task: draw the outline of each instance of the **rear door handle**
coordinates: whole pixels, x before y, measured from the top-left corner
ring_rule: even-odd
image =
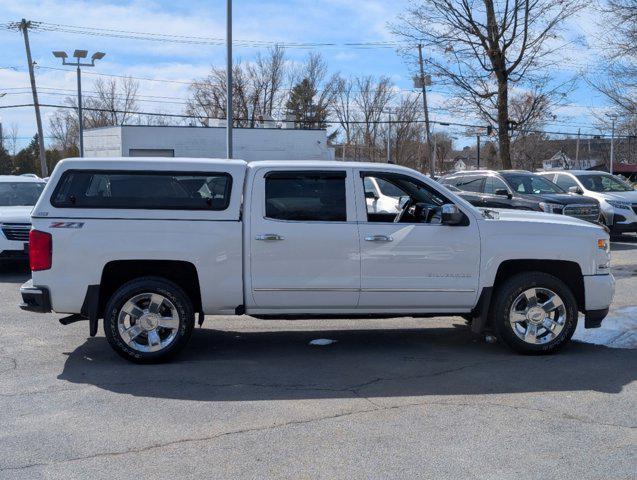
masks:
[[[366,241],[375,242],[390,242],[394,240],[391,236],[383,235],[373,235],[364,237],[365,242]]]
[[[269,233],[267,234],[260,234],[256,235],[255,240],[266,241],[280,240],[284,240],[284,237],[280,235],[276,234]]]

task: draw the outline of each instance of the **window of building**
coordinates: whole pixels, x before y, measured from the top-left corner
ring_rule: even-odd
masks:
[[[232,182],[230,174],[224,173],[146,172],[124,171],[85,171],[75,170],[65,172],[52,197],[51,205],[61,208],[96,208],[141,209],[194,210],[223,210],[228,207]]]
[[[265,180],[266,217],[273,219],[295,221],[337,221],[342,222],[347,220],[346,205],[346,188],[345,183],[346,175],[344,171],[274,171],[267,174]]]

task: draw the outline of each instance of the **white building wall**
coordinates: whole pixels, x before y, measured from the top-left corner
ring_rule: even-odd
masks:
[[[134,126],[123,126],[89,130],[85,131],[85,156],[130,156],[130,150],[174,150],[174,157],[189,157],[222,158],[226,157],[226,128]],[[259,160],[334,160],[333,150],[327,146],[327,134],[325,130],[312,130],[272,129],[260,128],[258,129],[234,129],[234,157],[248,161]]]
[[[122,134],[121,127],[116,126],[114,127],[107,127],[92,129],[88,129],[84,131],[84,144],[85,156],[90,157],[117,157],[122,156]]]

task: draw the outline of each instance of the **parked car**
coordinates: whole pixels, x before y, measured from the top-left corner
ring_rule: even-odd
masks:
[[[484,170],[480,171],[462,171],[445,176],[439,181],[445,185],[452,185],[462,191],[461,196],[475,206],[482,207],[540,211],[571,216],[592,222],[598,222],[600,215],[599,203],[594,199],[580,197],[569,193],[540,175],[521,170],[493,171]]]
[[[400,197],[405,194],[392,184],[384,180],[371,177],[366,177],[364,181],[365,197],[368,210],[374,213],[391,213],[396,214],[400,209]]]
[[[0,179],[0,261],[13,260],[22,260],[28,258],[28,250],[29,232],[31,228],[30,215],[32,209],[44,188],[45,182],[35,176],[6,176],[2,175]]]
[[[619,234],[627,232],[637,232],[637,192],[630,184],[611,174],[598,171],[570,170],[568,171],[553,171],[543,172],[539,174],[554,182],[565,190],[595,199],[600,202],[602,222],[608,226],[612,234]]]
[[[102,317],[107,340],[118,354],[137,363],[164,360],[184,347],[192,331],[196,315],[244,315],[270,319],[462,315],[470,319],[474,333],[492,328],[503,342],[519,352],[544,353],[556,351],[570,340],[582,311],[586,328],[597,328],[609,310],[615,282],[610,272],[609,236],[601,226],[569,217],[532,212],[479,210],[443,186],[416,171],[395,165],[368,163],[269,161],[247,163],[237,160],[187,159],[97,159],[60,161],[33,212],[30,239],[32,279],[21,287],[24,311],[69,313],[60,323],[88,320],[92,337]],[[389,182],[404,198],[399,212],[379,212],[367,205],[364,181],[368,178]]]

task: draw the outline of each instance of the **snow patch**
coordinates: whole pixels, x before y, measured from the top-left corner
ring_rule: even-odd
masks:
[[[315,339],[309,342],[309,345],[318,346],[324,346],[332,344],[337,342],[337,340],[328,339],[322,338],[318,338],[320,339]]]
[[[612,312],[604,319],[600,328],[594,329],[584,329],[584,318],[579,320],[573,339],[581,342],[607,346],[613,348],[637,349],[637,306],[631,306],[618,309]]]

